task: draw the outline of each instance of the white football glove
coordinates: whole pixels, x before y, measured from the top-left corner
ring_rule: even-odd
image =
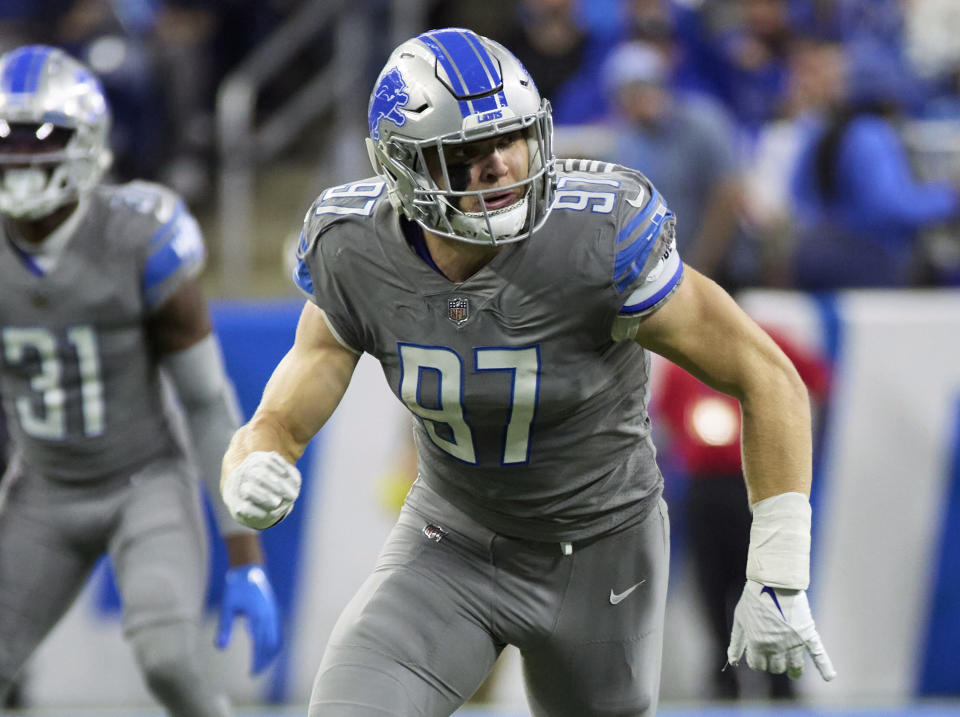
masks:
[[[822,644],[814,624],[805,591],[770,587],[748,579],[735,610],[731,639],[727,653],[728,663],[737,666],[745,650],[748,666],[753,669],[779,674],[786,672],[790,678],[797,678],[803,673],[805,653],[809,653],[824,680],[832,680],[836,674],[833,665]]]
[[[221,488],[223,500],[233,518],[242,525],[259,530],[263,530],[277,524],[291,511],[301,487],[301,477],[297,468],[289,463],[277,452],[256,451],[250,454],[224,478]]]

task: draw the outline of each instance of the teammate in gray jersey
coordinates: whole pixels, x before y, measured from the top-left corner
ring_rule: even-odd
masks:
[[[196,472],[212,483],[215,510],[232,565],[226,575],[218,643],[225,647],[235,613],[246,617],[254,642],[254,671],[263,670],[280,648],[279,611],[263,569],[258,534],[234,522],[218,497],[219,463],[238,422],[232,394],[197,278],[205,257],[199,227],[176,194],[144,181],[114,187],[100,183],[111,156],[108,148],[109,112],[101,86],[88,69],[55,47],[27,46],[0,56],[0,393],[14,448],[10,467],[0,483],[0,705],[24,662],[68,608],[101,555],[109,555],[123,603],[123,629],[150,690],[172,716],[201,717],[230,714],[225,695],[210,682],[198,649],[207,570],[206,533]],[[177,440],[164,375],[182,406],[193,462]]]
[[[260,529],[285,517],[297,495],[301,480],[293,464],[339,403],[362,352],[377,357],[391,388],[413,416],[420,471],[373,573],[339,618],[327,646],[311,696],[311,716],[449,715],[474,693],[507,643],[520,648],[530,710],[537,716],[650,715],[656,712],[668,567],[668,519],[646,413],[651,349],[743,402],[745,467],[754,514],[753,541],[728,657],[736,664],[745,650],[750,667],[799,676],[808,651],[826,680],[835,674],[811,619],[806,594],[809,561],[811,442],[807,393],[789,360],[716,284],[683,264],[675,248],[673,215],[656,189],[637,171],[594,161],[553,159],[551,109],[522,65],[505,48],[466,29],[429,31],[398,46],[380,74],[370,100],[368,148],[377,176],[325,190],[306,214],[294,280],[307,296],[293,347],[271,377],[254,418],[236,433],[224,459],[221,491],[233,516]]]

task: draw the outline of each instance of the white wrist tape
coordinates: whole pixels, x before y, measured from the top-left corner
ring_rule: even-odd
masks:
[[[811,509],[807,495],[795,492],[788,492],[759,501],[752,505],[753,516],[747,560],[746,575],[748,579],[776,588],[807,590],[809,583],[809,565],[811,522]]]

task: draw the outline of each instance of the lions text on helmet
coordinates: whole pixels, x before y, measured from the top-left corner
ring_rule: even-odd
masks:
[[[0,212],[15,218],[28,220],[43,217],[74,201],[97,184],[113,159],[108,144],[111,120],[110,113],[100,82],[88,69],[59,49],[45,46],[25,46],[5,54],[0,63]]]
[[[549,101],[542,99],[532,79],[518,59],[496,42],[461,29],[429,31],[400,45],[389,57],[370,97],[368,152],[375,170],[386,180],[390,200],[396,209],[431,233],[475,244],[497,245],[522,240],[541,227],[549,215],[553,195],[554,161],[552,149],[552,121]]]

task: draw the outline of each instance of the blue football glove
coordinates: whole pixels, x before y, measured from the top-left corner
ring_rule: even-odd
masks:
[[[281,650],[281,631],[279,609],[270,583],[262,567],[256,564],[231,567],[226,573],[216,644],[219,649],[224,649],[229,642],[234,617],[238,614],[245,616],[253,647],[253,661],[251,673],[257,674],[264,670]]]

